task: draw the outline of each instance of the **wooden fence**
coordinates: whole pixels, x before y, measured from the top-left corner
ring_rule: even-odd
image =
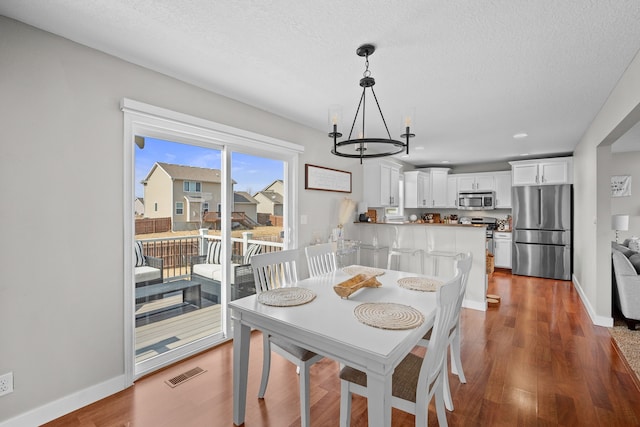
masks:
[[[283,216],[279,216],[273,215],[266,213],[258,213],[257,216],[257,222],[262,225],[281,226],[279,227],[283,226]]]
[[[165,218],[151,218],[135,219],[135,235],[144,234],[157,233],[171,231],[171,220],[170,216]]]

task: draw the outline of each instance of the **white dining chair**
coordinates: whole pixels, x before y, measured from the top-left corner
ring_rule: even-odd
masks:
[[[324,244],[319,244],[305,247],[305,253],[310,277],[314,277],[331,272],[336,271],[337,265],[336,255],[333,249],[333,245],[329,242]]]
[[[436,411],[439,425],[446,427],[447,423],[443,392],[443,366],[447,348],[449,327],[454,320],[457,302],[460,291],[462,276],[459,271],[455,277],[439,288],[437,292],[437,306],[435,318],[426,354],[424,359],[410,352],[394,370],[392,378],[392,392],[391,405],[401,410],[415,415],[415,427],[428,427],[428,408],[430,400],[435,397]],[[350,426],[352,392],[367,397],[367,378],[365,373],[352,367],[345,367],[340,371],[341,384],[340,427],[346,427]]]
[[[470,271],[472,265],[473,259],[472,253],[468,252],[460,255],[456,262],[456,267],[462,277],[460,292],[456,304],[456,315],[449,329],[448,347],[451,355],[451,369],[453,374],[457,375],[461,383],[466,383],[461,361],[460,336],[460,317],[462,302],[464,298]],[[443,367],[444,379],[444,385],[443,389],[446,408],[451,411],[454,409],[448,377],[447,360],[446,356]],[[430,329],[417,345],[427,347],[429,342],[432,331]]]
[[[264,398],[269,378],[271,355],[271,349],[298,367],[299,377],[301,422],[302,427],[310,426],[309,375],[309,370],[312,365],[323,358],[322,356],[291,343],[284,338],[273,336],[263,332],[263,366],[262,375],[258,398]],[[251,259],[251,265],[253,269],[256,292],[258,294],[272,289],[294,285],[297,281],[297,266],[298,250],[286,250],[277,252],[255,255]]]

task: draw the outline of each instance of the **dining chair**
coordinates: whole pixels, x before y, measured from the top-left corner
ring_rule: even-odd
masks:
[[[428,426],[428,409],[430,401],[435,398],[436,411],[439,425],[446,427],[447,423],[443,392],[443,366],[447,348],[449,327],[454,320],[456,307],[461,285],[462,276],[458,270],[456,276],[438,289],[436,297],[437,301],[437,306],[435,318],[426,354],[424,359],[410,352],[394,370],[392,378],[392,392],[391,405],[401,410],[415,415],[415,427],[424,427]],[[341,384],[340,427],[346,427],[350,426],[352,392],[367,397],[367,378],[364,372],[348,366],[342,369],[340,373]]]
[[[310,277],[314,277],[331,272],[336,271],[337,265],[336,255],[333,250],[333,246],[330,242],[329,243],[321,244],[305,247],[305,253]]]
[[[463,372],[460,353],[460,316],[462,303],[465,295],[469,275],[473,260],[472,253],[468,252],[459,257],[456,262],[456,267],[462,276],[460,292],[456,305],[456,314],[449,329],[449,346],[451,357],[451,370],[459,379],[461,383],[466,383],[466,379]],[[446,408],[452,412],[454,408],[451,394],[447,370],[447,358],[445,357],[443,368],[444,378],[444,385],[443,389]],[[430,329],[420,341],[417,345],[427,347],[429,342],[432,331]]]
[[[298,367],[299,379],[301,419],[301,426],[306,427],[310,426],[309,375],[309,370],[312,365],[323,358],[322,356],[291,343],[283,338],[274,336],[263,332],[263,366],[262,375],[258,398],[264,398],[269,377],[271,356],[271,349]],[[295,285],[297,281],[297,266],[298,250],[286,250],[277,252],[255,255],[251,259],[251,264],[253,269],[255,286],[257,294],[273,289]]]

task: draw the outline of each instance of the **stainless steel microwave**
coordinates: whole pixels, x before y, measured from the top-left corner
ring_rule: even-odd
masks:
[[[491,191],[484,192],[458,192],[458,209],[465,210],[490,210],[495,209],[495,192]]]

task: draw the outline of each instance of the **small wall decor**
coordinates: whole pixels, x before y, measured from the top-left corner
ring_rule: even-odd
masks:
[[[631,184],[632,176],[611,176],[611,197],[620,197],[631,196]]]
[[[352,176],[351,172],[348,172],[309,164],[305,164],[305,189],[352,193]]]

